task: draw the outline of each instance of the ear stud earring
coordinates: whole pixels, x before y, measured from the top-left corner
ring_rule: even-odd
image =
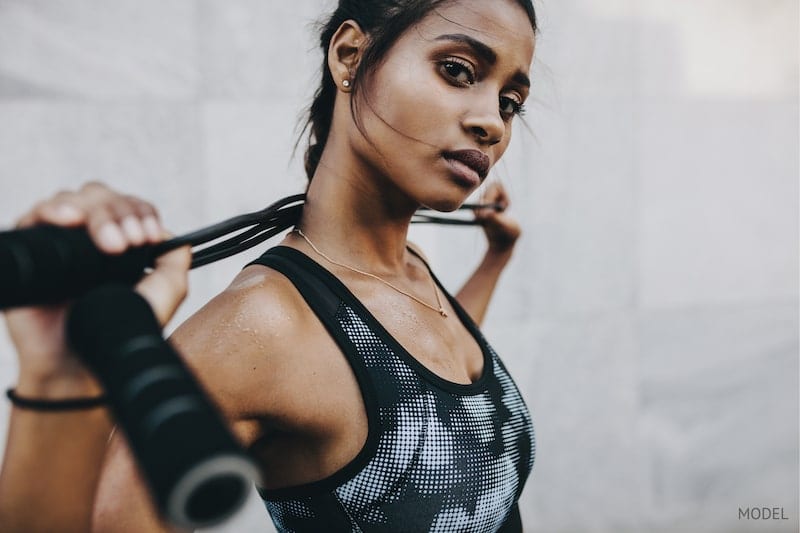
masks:
[[[351,84],[350,80],[346,79],[342,82],[343,87],[348,88],[352,85]]]

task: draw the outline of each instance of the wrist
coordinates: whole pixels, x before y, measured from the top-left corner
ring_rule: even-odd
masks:
[[[15,389],[11,388],[6,390],[6,395],[14,407],[24,410],[53,413],[54,412],[81,411],[108,406],[108,398],[104,395],[98,395],[90,397],[73,397],[54,399],[38,397],[31,397],[21,396]]]
[[[103,390],[98,381],[87,372],[80,374],[60,375],[46,375],[39,373],[21,371],[14,391],[21,396],[34,398],[58,400],[79,397],[90,397],[102,395]]]
[[[484,257],[484,263],[491,266],[495,266],[504,267],[510,260],[513,254],[514,247],[512,244],[511,246],[500,248],[490,246],[487,250]]]

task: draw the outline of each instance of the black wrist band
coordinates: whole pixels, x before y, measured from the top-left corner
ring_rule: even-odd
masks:
[[[106,394],[96,397],[67,399],[62,400],[25,398],[17,395],[14,389],[7,389],[6,395],[13,405],[21,409],[40,411],[65,411],[89,409],[106,405],[108,400]]]

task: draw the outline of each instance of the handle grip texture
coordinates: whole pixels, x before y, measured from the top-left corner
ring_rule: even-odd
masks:
[[[162,338],[161,329],[147,301],[129,287],[110,285],[91,290],[73,305],[67,320],[67,334],[70,344],[104,385],[113,413],[124,431],[162,514],[176,525],[191,528],[207,527],[224,521],[243,504],[253,480],[258,479],[258,468],[236,441],[188,368],[169,343]]]

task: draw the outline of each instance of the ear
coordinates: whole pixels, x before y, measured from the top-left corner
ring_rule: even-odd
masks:
[[[328,66],[335,84],[339,90],[346,92],[350,91],[354,82],[353,77],[360,61],[363,44],[366,40],[366,36],[357,23],[353,20],[347,20],[341,24],[331,40],[328,51]]]

